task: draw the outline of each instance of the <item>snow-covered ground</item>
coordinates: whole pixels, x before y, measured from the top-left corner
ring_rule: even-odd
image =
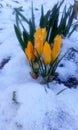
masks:
[[[26,58],[20,47],[16,37],[15,34],[14,29],[15,19],[14,8],[17,7],[23,6],[24,12],[25,10],[24,14],[29,18],[31,13],[31,1],[29,0],[0,0],[0,130],[78,130],[78,77],[78,30],[75,31],[69,39],[63,39],[63,47],[62,49],[64,54],[69,48],[73,48],[71,53],[65,57],[62,61],[60,65],[57,69],[57,71],[59,74],[59,80],[61,80],[61,83],[57,81],[52,81],[54,82],[49,83],[49,90],[46,85],[44,85],[40,84],[40,80],[34,80],[30,75],[30,68],[26,60]],[[39,19],[40,13],[40,7],[43,3],[45,12],[49,9],[53,7],[53,5],[59,0],[38,0],[33,0],[35,15],[35,17],[37,21],[36,25],[38,26],[37,24]],[[70,87],[77,87],[69,89],[66,85],[66,84],[69,79],[75,80],[76,79],[77,81],[71,81],[73,82],[77,82],[72,85],[72,83]],[[65,0],[66,5],[73,4],[73,0],[67,1],[69,0]],[[61,90],[65,88],[68,88],[60,94],[58,96],[57,93]],[[5,60],[6,64],[3,64]],[[35,8],[37,9],[39,10],[35,10]]]

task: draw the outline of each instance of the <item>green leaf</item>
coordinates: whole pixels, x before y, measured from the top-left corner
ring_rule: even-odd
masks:
[[[61,7],[64,2],[64,0],[62,0],[59,5],[59,9]]]
[[[25,16],[21,14],[23,13],[19,12],[22,11],[17,8],[14,9],[17,14],[28,24],[29,24],[29,21],[25,18],[27,17],[23,17]]]
[[[44,16],[44,12],[43,5],[41,7],[41,14],[39,26],[42,28],[46,27],[47,28],[48,19],[50,14],[50,10],[49,9],[45,15]]]
[[[50,13],[49,20],[48,19],[48,23],[47,27],[48,25],[47,32],[47,38],[46,36],[47,41],[51,44],[52,43],[54,38],[57,34],[58,32],[57,31],[58,23],[59,15],[59,11],[61,4],[58,6],[58,3],[56,3]]]
[[[33,9],[33,2],[32,5],[32,13],[31,20],[30,18],[28,23],[29,25],[29,36],[28,36],[30,40],[32,43],[33,45],[34,43],[34,34],[36,29],[35,28],[35,21]]]
[[[29,29],[30,39],[33,44],[34,44],[34,35],[35,31],[31,20],[29,22]]]
[[[73,12],[73,8],[70,7],[72,6],[70,6],[67,12],[68,16],[67,17],[67,24],[65,28],[66,28],[64,34],[66,37],[68,35],[71,27],[72,27],[73,17],[74,16]]]
[[[43,4],[41,7],[41,12],[40,23],[40,27],[43,27],[44,23],[44,15]]]
[[[32,4],[32,10],[31,8],[32,13],[32,17],[31,20],[32,18],[32,22],[34,33],[35,31],[35,21],[33,9],[33,1]]]
[[[23,52],[25,48],[24,43],[22,39],[21,35],[17,27],[16,26],[15,24],[14,26],[15,32],[18,40],[23,50]]]
[[[75,31],[78,26],[78,24],[76,24],[69,33],[68,35],[68,39],[71,35],[71,34]]]
[[[30,37],[28,33],[29,32],[23,31],[23,37],[25,45],[26,48],[27,46],[28,41],[30,41]]]

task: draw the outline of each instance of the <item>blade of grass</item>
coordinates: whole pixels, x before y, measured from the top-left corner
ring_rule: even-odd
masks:
[[[66,90],[68,89],[66,88],[65,88],[61,90],[55,95],[58,95],[65,91]]]

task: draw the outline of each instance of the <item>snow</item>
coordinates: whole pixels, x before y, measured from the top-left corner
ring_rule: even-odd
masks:
[[[26,83],[28,84],[23,84],[19,86],[13,86],[5,91],[4,94],[0,94],[1,95],[0,102],[0,129],[3,130],[20,130],[18,129],[29,130],[48,130],[50,129],[63,130],[61,129],[65,130],[69,129],[70,130],[77,130],[78,128],[78,123],[77,125],[78,119],[78,98],[78,94],[77,96],[78,90],[71,89],[71,90],[69,89],[65,91],[58,96],[57,97],[56,92],[49,89],[47,89],[47,93],[45,90],[43,86],[38,84],[39,83]],[[16,91],[16,99],[18,103],[16,104],[12,99],[13,95],[13,91]],[[60,85],[56,85],[58,86],[55,88],[57,91],[57,87],[60,87]],[[61,88],[65,86],[61,85]]]
[[[60,76],[61,81],[62,80],[66,80],[70,77],[72,76],[72,77],[76,76],[76,67],[75,63],[72,62],[74,61],[67,61],[64,63],[64,67],[61,68],[61,72],[60,69],[60,67],[58,67],[57,71],[61,73],[59,73]],[[71,66],[71,71],[70,69]],[[70,70],[70,71],[69,72],[69,70]],[[78,76],[78,75],[77,74],[77,76]]]
[[[14,8],[17,7],[23,6],[24,11],[23,13],[29,18],[31,14],[31,1],[29,0],[21,0],[16,2],[13,0],[0,0],[0,12],[0,65],[3,60],[9,58],[10,56],[10,60],[4,65],[2,69],[0,69],[0,130],[78,130],[78,88],[74,89],[74,88],[70,89],[66,87],[63,83],[59,84],[58,82],[54,81],[49,84],[50,89],[49,87],[48,89],[46,85],[39,84],[41,79],[36,80],[31,78],[30,71],[31,71],[29,66],[26,60],[26,58],[20,47],[16,37],[15,35],[14,28],[15,19]],[[74,51],[70,51],[70,55],[66,55],[66,57],[62,60],[60,64],[64,64],[62,68],[59,64],[57,71],[61,80],[66,81],[70,77],[74,77],[78,79],[78,30],[76,30],[69,39],[67,38],[63,39],[62,44],[63,42],[62,49],[63,50],[62,54],[64,54],[68,49],[73,48]],[[38,22],[40,14],[40,10],[42,3],[44,6],[45,13],[49,8],[50,10],[53,6],[58,0],[54,1],[55,0],[49,1],[51,0],[42,0],[36,1],[38,0],[33,0],[34,9],[35,7],[39,10],[35,10],[36,26],[38,26]],[[64,0],[68,7],[69,4],[73,4],[73,0],[68,1]],[[58,95],[56,94],[61,90],[65,88],[67,88],[67,89]],[[15,98],[17,102],[13,102],[13,94],[15,91]],[[70,58],[71,56],[72,54],[72,58]]]

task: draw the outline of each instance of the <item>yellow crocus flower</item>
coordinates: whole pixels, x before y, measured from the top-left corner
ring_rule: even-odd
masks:
[[[56,37],[55,37],[52,49],[52,61],[54,61],[60,52],[61,42],[62,44],[62,39],[61,35],[56,35]]]
[[[45,42],[44,46],[43,47],[43,60],[45,64],[46,65],[50,64],[51,60],[51,50],[50,46],[48,42]]]
[[[29,61],[33,60],[32,61],[35,59],[33,46],[31,42],[32,41],[28,41],[27,48],[25,48],[25,53],[28,60]]]
[[[46,28],[41,28],[39,27],[36,31],[34,35],[34,47],[38,53],[40,57],[41,53],[42,54],[44,39],[45,41],[46,32]]]

